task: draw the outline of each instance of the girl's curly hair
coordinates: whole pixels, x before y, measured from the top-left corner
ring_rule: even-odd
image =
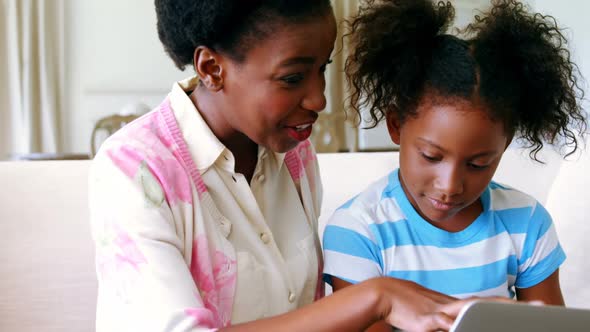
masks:
[[[285,23],[297,23],[324,15],[331,10],[331,4],[329,0],[173,0],[155,0],[158,35],[166,51],[179,69],[184,70],[186,66],[193,63],[194,50],[199,46],[205,46],[224,53],[239,61],[243,60],[246,52],[258,41],[271,35],[276,28]]]
[[[544,143],[555,144],[561,141],[563,147],[569,147],[568,156],[578,148],[578,134],[584,134],[587,126],[584,112],[580,105],[585,93],[581,87],[579,70],[566,47],[567,41],[553,17],[528,12],[526,5],[514,0],[492,0],[492,9],[476,18],[462,33],[465,40],[446,33],[454,18],[454,9],[449,1],[434,3],[428,0],[365,0],[358,14],[349,24],[348,36],[352,43],[354,51],[347,60],[346,71],[352,91],[351,105],[358,113],[368,110],[374,127],[389,112],[396,112],[401,121],[415,114],[418,106],[424,94],[434,92],[436,96],[482,101],[493,118],[503,122],[508,132],[524,142],[535,160]]]

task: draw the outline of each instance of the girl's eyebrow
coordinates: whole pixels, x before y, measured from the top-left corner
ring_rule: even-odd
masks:
[[[489,150],[491,151],[485,151],[477,154],[471,157],[471,159],[475,159],[475,158],[491,156],[498,154],[498,152],[493,150]]]
[[[490,156],[498,154],[498,151],[494,150],[489,150],[487,151],[483,151],[474,155],[470,157],[470,159],[474,159],[480,157]],[[417,139],[432,146],[446,153],[448,151],[432,141],[426,138],[420,137]]]
[[[420,137],[418,137],[418,140],[423,141],[423,142],[428,144],[442,151],[443,152],[447,152],[446,149],[443,148],[437,144],[430,140],[426,138]]]

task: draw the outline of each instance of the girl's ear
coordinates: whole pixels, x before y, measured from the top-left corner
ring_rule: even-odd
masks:
[[[224,72],[222,62],[221,55],[209,48],[204,46],[200,46],[195,49],[193,61],[196,72],[199,77],[201,82],[207,89],[215,92],[221,90],[223,87],[224,79],[223,81]]]
[[[400,134],[401,124],[398,117],[397,113],[392,111],[388,111],[386,115],[386,121],[389,134],[393,142],[398,145],[400,144]]]

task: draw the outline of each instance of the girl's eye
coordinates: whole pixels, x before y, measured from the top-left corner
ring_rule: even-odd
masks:
[[[430,162],[436,162],[440,161],[440,158],[431,156],[423,153],[421,153],[422,157],[426,160]]]
[[[285,76],[280,79],[282,81],[288,84],[289,85],[295,85],[302,81],[303,79],[303,74],[294,74],[286,76]]]
[[[472,163],[467,164],[472,168],[476,170],[481,170],[485,169],[489,167],[489,165],[480,165]]]

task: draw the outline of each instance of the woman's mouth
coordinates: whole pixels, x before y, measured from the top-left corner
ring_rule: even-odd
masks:
[[[288,126],[286,127],[288,135],[291,137],[301,142],[307,140],[310,136],[312,132],[312,127],[313,123],[305,123],[307,124],[303,124],[295,126]]]

